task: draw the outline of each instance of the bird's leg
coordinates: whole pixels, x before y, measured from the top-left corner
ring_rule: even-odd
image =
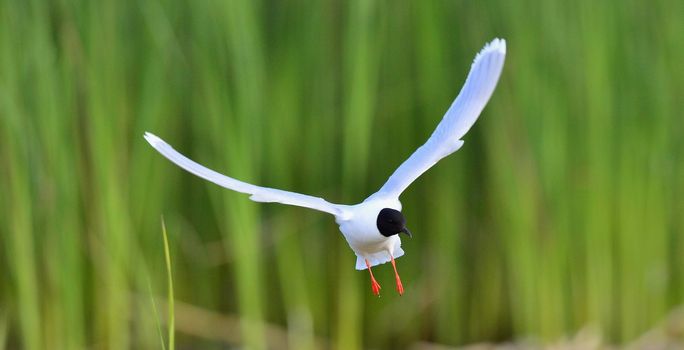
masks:
[[[399,275],[397,271],[396,264],[393,256],[391,254],[391,261],[395,274],[396,287],[399,294],[402,295],[403,295],[404,291],[404,289]]]
[[[377,296],[379,296],[379,294],[381,287],[377,281],[375,279],[372,272],[371,267],[368,260],[366,258],[365,261],[367,267],[370,274],[372,289],[373,293]]]

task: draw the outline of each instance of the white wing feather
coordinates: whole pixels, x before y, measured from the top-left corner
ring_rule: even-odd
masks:
[[[153,134],[146,132],[144,136],[148,143],[164,156],[177,165],[189,172],[223,187],[242,193],[251,194],[250,199],[257,202],[274,202],[309,208],[329,213],[339,217],[344,217],[347,215],[346,211],[342,206],[330,203],[321,198],[311,196],[282,190],[258,186],[246,183],[221,174],[205,167],[193,161],[176,151],[167,143],[160,138]]]
[[[503,67],[506,51],[506,42],[502,39],[494,39],[481,50],[473,61],[470,72],[462,89],[427,142],[417,149],[390,177],[380,190],[369,198],[383,197],[388,198],[396,198],[417,178],[440,160],[459,149],[464,143],[461,139],[473,125],[491,96],[497,83]]]

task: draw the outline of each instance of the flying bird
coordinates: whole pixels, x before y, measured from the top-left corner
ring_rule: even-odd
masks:
[[[239,192],[249,194],[251,200],[258,202],[274,202],[314,209],[334,215],[341,232],[356,256],[356,270],[368,269],[373,293],[379,296],[380,286],[373,275],[371,267],[391,261],[394,271],[397,291],[401,295],[405,292],[394,260],[404,255],[399,234],[403,233],[412,238],[412,234],[407,227],[399,198],[403,191],[417,178],[440,160],[461,148],[464,143],[462,138],[472,126],[491,97],[502,71],[506,53],[506,44],[504,39],[495,39],[490,42],[476,55],[464,85],[429,139],[398,167],[381,188],[361,203],[354,205],[345,205],[331,203],[321,198],[272,188],[258,186],[234,179],[207,168],[191,160],[178,152],[160,138],[148,132],[144,136],[151,146],[172,162],[189,172],[223,187]]]

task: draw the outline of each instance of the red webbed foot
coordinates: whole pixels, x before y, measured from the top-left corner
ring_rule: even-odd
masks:
[[[372,291],[373,291],[374,295],[379,296],[379,294],[381,287],[374,277],[372,272],[371,267],[367,259],[365,261],[370,275]]]
[[[391,257],[391,261],[395,274],[396,287],[398,292],[400,296],[403,295],[404,291],[404,290],[399,274],[398,274],[395,261],[393,257]]]

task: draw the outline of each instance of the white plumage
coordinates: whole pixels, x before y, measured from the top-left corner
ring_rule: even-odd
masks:
[[[473,61],[470,72],[462,89],[426,143],[421,146],[405,161],[396,170],[379,190],[358,205],[344,205],[331,203],[321,198],[307,195],[249,184],[218,173],[199,164],[182,155],[161,139],[150,133],[145,133],[145,139],[159,152],[174,163],[193,174],[226,188],[251,195],[250,199],[259,202],[275,202],[314,209],[334,215],[342,233],[357,257],[356,269],[361,270],[391,261],[403,255],[398,232],[384,232],[380,229],[381,211],[386,208],[401,212],[400,195],[412,182],[441,159],[459,149],[464,143],[461,139],[473,125],[491,96],[501,73],[506,55],[506,42],[502,39],[494,39],[481,50]],[[398,223],[391,217],[386,217],[390,226],[399,225],[405,229],[404,222]],[[377,295],[380,288],[370,272],[374,291]],[[397,273],[397,289],[403,294],[403,289]]]

